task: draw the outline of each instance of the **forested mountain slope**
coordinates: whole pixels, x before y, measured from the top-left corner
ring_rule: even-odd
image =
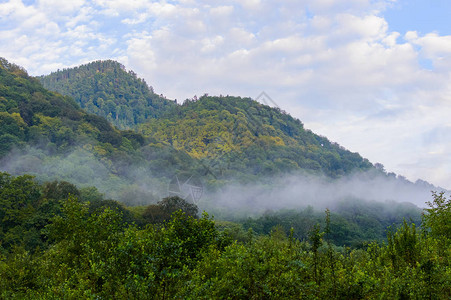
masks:
[[[137,124],[141,123],[150,118],[154,118],[159,116],[169,107],[174,106],[174,102],[165,99],[165,98],[154,93],[153,88],[148,86],[144,80],[139,78],[133,71],[126,71],[124,66],[117,62],[110,60],[104,61],[95,61],[78,67],[59,70],[48,75],[38,77],[45,88],[74,98],[80,106],[88,112],[104,117],[113,124],[119,128],[124,129],[130,128]]]
[[[151,88],[132,71],[126,72],[124,66],[114,61],[109,60],[94,62],[74,68],[66,69],[38,78],[46,88],[71,96],[88,112],[102,116],[120,128],[125,128],[140,124],[138,131],[153,139],[187,153],[193,158],[200,160],[205,167],[205,172],[217,179],[234,177],[238,174],[251,177],[283,173],[300,170],[336,177],[358,170],[369,170],[373,165],[358,154],[346,150],[338,145],[303,128],[303,124],[280,110],[263,105],[248,98],[232,97],[213,97],[203,96],[198,101],[186,100],[183,105],[176,105],[172,102],[156,95]]]
[[[217,174],[223,174],[235,171],[251,174],[270,175],[298,170],[304,170],[336,177],[355,171],[363,171],[372,168],[372,164],[357,153],[353,153],[323,137],[319,136],[304,128],[302,123],[279,109],[270,107],[248,98],[225,96],[214,97],[204,96],[194,100],[187,100],[180,106],[173,107],[171,111],[163,117],[151,120],[139,126],[138,131],[149,137],[169,143],[176,149],[186,151],[190,156],[210,162]]]
[[[419,194],[419,186],[394,175],[378,169],[357,153],[353,153],[334,143],[305,129],[300,121],[279,110],[247,98],[233,97],[214,97],[204,96],[199,99],[188,100],[182,105],[173,105],[159,112],[159,117],[140,125],[136,131],[121,131],[112,126],[105,118],[84,112],[72,98],[45,90],[37,79],[31,77],[21,68],[2,59],[0,66],[0,115],[2,124],[0,135],[0,169],[15,175],[27,173],[34,175],[41,181],[65,180],[80,186],[95,186],[108,196],[128,204],[151,203],[167,195],[169,182],[177,175],[196,176],[205,186],[204,208],[227,204],[231,208],[256,207],[248,203],[266,203],[270,206],[259,205],[259,209],[278,208],[274,203],[299,207],[311,201],[317,202],[320,193],[324,203],[341,199],[349,196],[379,201],[396,200],[424,203],[424,194],[436,189],[432,186],[423,186]],[[358,191],[348,190],[353,188],[357,177]],[[223,191],[220,195],[208,193],[219,189]],[[380,195],[379,190],[390,190],[389,194]],[[300,187],[304,182],[305,188],[298,190],[289,187]],[[420,195],[416,201],[411,200],[411,195]],[[344,194],[341,184],[347,184]],[[326,176],[319,180],[314,176]],[[250,184],[244,187],[235,184]],[[337,193],[337,188],[343,192]]]
[[[158,194],[157,189],[178,171],[193,169],[192,164],[194,160],[188,155],[152,139],[147,139],[141,135],[132,131],[120,131],[113,127],[105,118],[84,112],[72,98],[49,91],[43,87],[37,79],[28,75],[24,69],[3,59],[0,59],[0,168],[15,175],[26,173],[36,175],[41,180],[66,180],[81,185],[96,185],[102,192],[121,200],[129,199],[147,201],[155,201],[159,198],[152,199],[152,194]]]
[[[269,107],[247,98],[233,97],[211,97],[205,96],[196,101],[187,100],[183,105],[179,106],[159,96],[131,71],[126,72],[124,66],[114,61],[108,60],[94,62],[74,68],[64,69],[39,78],[44,87],[72,97],[87,111],[102,116],[120,128],[129,127],[149,121],[140,127],[139,131],[158,140],[170,144],[179,150],[185,151],[194,158],[211,160],[221,157],[214,165],[219,176],[237,172],[251,174],[271,174],[302,169],[326,174],[335,177],[357,170],[367,170],[373,166],[359,155],[346,150],[338,145],[303,128],[303,124],[280,110]]]
[[[0,155],[6,154],[11,148],[25,143],[44,144],[51,144],[60,150],[75,145],[77,137],[82,134],[89,137],[96,135],[101,135],[100,130],[104,128],[96,128],[96,124],[92,124],[91,119],[96,116],[90,116],[80,109],[71,98],[62,96],[44,89],[38,81],[28,76],[25,70],[1,58],[0,63],[0,113],[1,119],[0,136],[2,148]],[[104,127],[113,130],[105,121]]]

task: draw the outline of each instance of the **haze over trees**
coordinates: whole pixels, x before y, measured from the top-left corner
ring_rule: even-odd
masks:
[[[216,222],[205,213],[200,217],[191,214],[192,208],[180,199],[165,199],[159,204],[164,212],[168,203],[176,209],[170,219],[147,220],[148,209],[143,213],[110,200],[106,200],[93,190],[85,189],[80,190],[66,182],[36,183],[31,176],[12,177],[8,174],[0,173],[0,277],[0,296],[7,299],[92,298],[100,299],[123,298],[146,299],[199,298],[253,298],[358,299],[362,298],[417,299],[446,299],[451,297],[451,261],[449,228],[445,227],[451,217],[449,211],[450,201],[441,194],[435,194],[425,215],[422,229],[404,220],[399,227],[388,230],[386,243],[368,242],[356,248],[342,247],[344,240],[340,240],[340,235],[349,236],[351,224],[344,225],[345,216],[325,210],[323,222],[311,221],[312,211],[301,212],[295,219],[305,225],[286,231],[282,225],[276,225],[263,235],[256,234],[252,228],[258,228],[258,222],[244,227],[239,223]],[[355,215],[360,220],[352,226],[372,219]],[[305,229],[307,234],[299,236],[298,229]]]
[[[302,123],[279,109],[263,105],[251,99],[228,96],[211,97],[206,95],[199,98],[185,101],[183,105],[167,104],[165,99],[163,107],[153,106],[148,108],[155,112],[153,118],[137,126],[135,130],[118,130],[103,117],[84,112],[72,98],[48,91],[36,79],[31,77],[21,68],[2,59],[0,66],[0,114],[2,125],[0,134],[1,146],[0,153],[3,169],[13,174],[30,173],[45,181],[60,179],[70,181],[80,185],[95,185],[101,191],[124,201],[132,195],[142,203],[150,198],[154,202],[163,196],[168,182],[173,176],[184,172],[201,176],[210,191],[231,182],[245,183],[263,181],[289,173],[324,175],[331,179],[340,178],[346,175],[369,171],[409,186],[405,178],[387,172],[377,164],[373,166],[368,160],[304,128]],[[120,64],[112,61],[99,61],[77,68],[60,71],[64,88],[80,85],[86,77],[90,80],[79,89],[90,95],[96,95],[96,86],[104,86],[103,78],[119,74],[111,92],[128,91],[135,96],[134,89],[141,84],[143,90],[147,85],[132,72],[126,72]],[[425,190],[435,189],[430,185],[419,182]]]

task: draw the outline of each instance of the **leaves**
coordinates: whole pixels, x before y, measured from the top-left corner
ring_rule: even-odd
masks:
[[[424,215],[424,222],[426,227],[430,230],[432,235],[438,238],[445,239],[451,242],[451,198],[446,199],[444,192],[437,193],[433,191],[433,202],[426,202],[429,207]]]

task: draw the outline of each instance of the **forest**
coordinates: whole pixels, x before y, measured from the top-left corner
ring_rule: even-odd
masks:
[[[286,229],[287,214],[277,216],[285,220],[281,224],[270,215],[262,217],[267,220],[250,219],[242,223],[216,221],[205,212],[199,217],[196,206],[176,197],[170,197],[145,207],[127,207],[115,201],[106,199],[93,188],[78,189],[68,182],[48,182],[40,185],[29,175],[14,177],[6,173],[0,173],[0,277],[0,297],[6,299],[124,299],[210,299],[214,298],[257,299],[305,298],[310,299],[446,299],[451,297],[451,226],[451,199],[447,199],[443,193],[433,194],[419,226],[404,219],[399,225],[388,230],[385,241],[368,240],[358,245],[347,246],[343,237],[350,238],[344,223],[345,215],[325,210],[322,221],[307,227],[311,211],[292,212],[297,222],[305,222],[302,227]],[[299,235],[299,228],[308,229],[305,235]],[[261,227],[268,227],[278,223],[265,232]],[[350,225],[366,227],[358,222]],[[371,223],[365,225],[374,230]]]
[[[444,190],[420,180],[414,183],[401,176],[386,171],[382,164],[376,164],[305,128],[301,122],[280,109],[267,106],[251,99],[231,96],[200,96],[177,104],[156,94],[147,83],[114,61],[101,61],[35,78],[28,75],[25,69],[0,58],[0,248],[0,299],[174,299],[278,299],[283,298],[332,299],[446,299],[451,297],[450,242],[451,201]],[[202,200],[196,204],[180,197],[168,194],[168,183],[186,174],[200,178],[203,191]]]
[[[119,200],[132,197],[126,196],[133,193],[138,202],[155,198],[160,186],[178,170],[195,170],[193,159],[189,155],[175,149],[171,146],[145,137],[131,130],[119,130],[102,117],[87,113],[70,97],[46,90],[38,80],[28,75],[24,69],[3,59],[0,63],[0,133],[0,157],[3,170],[16,175],[26,173],[37,176],[41,181],[64,180],[81,185],[94,185],[99,187],[102,192],[110,191]],[[140,190],[140,178],[147,185],[154,185],[153,191]]]
[[[154,93],[153,88],[148,86],[144,80],[139,78],[133,71],[126,71],[124,66],[112,60],[105,61],[97,61],[74,68],[59,70],[48,75],[39,77],[38,78],[44,87],[50,90],[55,91],[61,94],[71,96],[80,106],[88,112],[94,114],[104,117],[115,126],[122,129],[128,129],[148,119],[157,117],[164,113],[169,107],[174,106],[174,102],[167,100],[162,96]]]
[[[243,172],[247,175],[265,175],[302,169],[325,173],[331,176],[339,176],[350,172],[355,169],[368,170],[372,164],[356,153],[351,153],[338,145],[303,128],[303,124],[279,109],[260,104],[252,99],[228,96],[210,97],[206,95],[185,100],[182,105],[175,105],[172,101],[156,95],[151,87],[131,71],[127,72],[123,66],[113,61],[97,61],[78,67],[59,71],[37,78],[46,88],[71,97],[86,111],[104,117],[113,124],[122,129],[136,128],[139,133],[189,154],[193,158],[203,160],[209,165],[215,165],[213,171],[217,177],[235,177]]]

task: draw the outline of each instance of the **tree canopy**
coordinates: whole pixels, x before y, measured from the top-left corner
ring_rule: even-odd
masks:
[[[175,211],[170,218],[155,224],[145,223],[144,213],[139,216],[136,211],[104,199],[91,190],[79,190],[68,182],[37,183],[28,175],[16,177],[1,172],[0,182],[0,297],[7,299],[91,298],[100,299],[124,298],[139,299],[214,299],[218,298],[249,299],[375,299],[446,299],[451,297],[451,259],[449,234],[444,230],[447,201],[438,200],[435,194],[433,211],[425,211],[425,222],[422,229],[405,221],[387,233],[387,242],[369,242],[359,247],[344,247],[334,244],[334,237],[339,231],[339,214],[326,211],[323,222],[306,225],[307,237],[297,238],[297,229],[291,228],[288,233],[283,226],[273,226],[267,234],[256,234],[251,227],[242,233],[236,231],[237,224],[217,222],[205,213],[200,217],[189,216],[181,210]],[[168,199],[160,203],[164,208],[165,204],[186,207],[180,199]]]
[[[73,68],[59,70],[48,75],[37,77],[45,88],[69,96],[73,97],[78,104],[89,113],[96,114],[105,118],[110,122],[119,128],[124,129],[130,128],[137,124],[142,123],[149,119],[157,117],[161,115],[170,107],[175,103],[166,99],[154,93],[153,88],[147,85],[145,81],[137,76],[133,71],[126,71],[124,66],[117,62],[110,60],[96,61]]]
[[[372,164],[357,153],[353,153],[334,143],[305,129],[301,122],[277,108],[272,108],[247,98],[224,96],[215,97],[209,96],[203,96],[196,100],[186,100],[183,105],[172,108],[171,113],[157,119],[150,120],[138,127],[138,131],[145,135],[172,145],[175,149],[184,151],[194,158],[207,161],[210,168],[218,177],[236,172],[254,175],[270,175],[299,170],[307,170],[336,177],[358,170],[367,170],[372,168]]]

